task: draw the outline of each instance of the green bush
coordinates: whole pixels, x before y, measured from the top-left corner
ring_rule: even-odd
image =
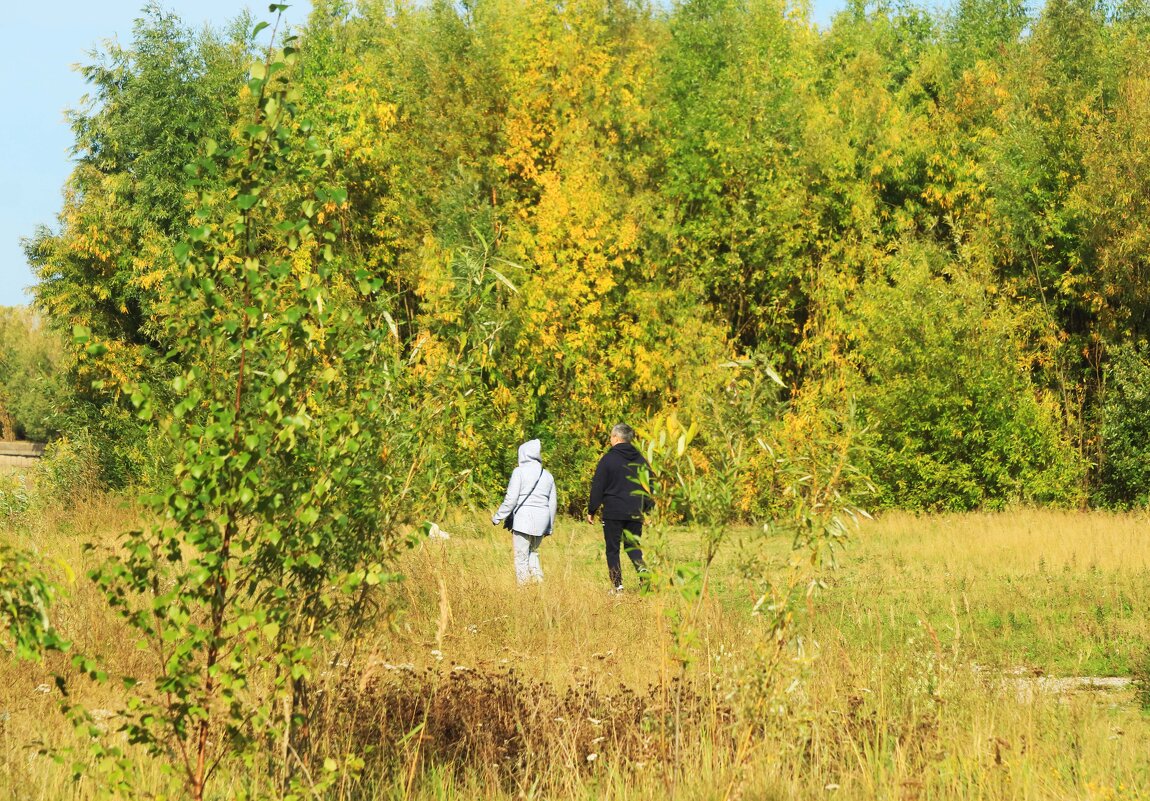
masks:
[[[102,487],[99,450],[92,438],[81,434],[74,437],[63,437],[48,444],[35,470],[34,478],[36,499],[39,504],[46,506],[67,506],[80,498],[89,496],[99,491]]]
[[[29,489],[27,480],[22,476],[16,474],[0,473],[0,522],[11,522],[20,519],[27,511],[31,504],[31,493]]]
[[[1126,345],[1113,349],[1107,369],[1105,390],[1100,402],[1100,420],[1099,431],[1104,457],[1100,466],[1100,478],[1095,500],[1103,505],[1122,508],[1146,505],[1150,499],[1150,361],[1145,348]]]
[[[0,429],[11,428],[9,432],[0,430],[0,436],[9,435],[37,441],[45,441],[58,432],[62,422],[61,407],[64,391],[62,346],[56,334],[46,328],[35,313],[25,307],[0,307]]]
[[[52,624],[49,611],[59,592],[56,586],[42,576],[40,563],[34,555],[14,548],[4,543],[0,543],[0,651],[28,660],[39,661],[45,650],[66,650],[69,646]]]
[[[863,381],[858,404],[871,430],[869,472],[879,490],[881,505],[926,510],[997,508],[1014,502],[1066,504],[1075,503],[1082,471],[1076,457],[1063,435],[1053,410],[1041,398],[1024,371],[1015,335],[1016,312],[990,298],[980,284],[931,247],[911,244],[892,260],[888,277],[870,281],[861,292],[854,307],[857,349]]]

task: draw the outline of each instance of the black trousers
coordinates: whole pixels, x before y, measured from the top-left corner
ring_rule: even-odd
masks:
[[[607,566],[612,587],[622,587],[620,551],[621,543],[640,577],[645,578],[647,570],[639,544],[639,540],[642,534],[642,520],[617,520],[603,519],[603,526]]]

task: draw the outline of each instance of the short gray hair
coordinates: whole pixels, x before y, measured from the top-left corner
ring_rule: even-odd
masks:
[[[624,423],[617,423],[611,430],[611,437],[620,439],[625,442],[630,443],[634,439],[635,431],[628,425]]]

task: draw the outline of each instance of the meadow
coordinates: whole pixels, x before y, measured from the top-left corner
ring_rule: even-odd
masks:
[[[1150,547],[1144,515],[1021,510],[1003,513],[932,516],[889,514],[862,526],[822,588],[797,612],[796,635],[775,668],[763,667],[771,645],[737,565],[744,544],[766,537],[759,528],[735,529],[712,566],[708,592],[686,612],[672,586],[641,592],[633,572],[621,597],[607,594],[599,528],[565,519],[542,549],[544,584],[517,588],[506,533],[472,512],[441,521],[451,539],[423,539],[399,558],[404,579],[386,592],[391,609],[372,630],[359,631],[316,683],[317,713],[311,738],[318,752],[350,758],[356,769],[312,797],[368,799],[498,798],[645,799],[899,798],[904,799],[1109,799],[1150,797],[1150,728],[1144,680],[1150,679]],[[70,765],[90,746],[61,716],[50,674],[65,664],[49,658],[41,665],[4,661],[0,683],[0,796],[24,799],[99,798],[95,773],[73,784]],[[5,538],[58,560],[80,577],[86,565],[82,543],[107,541],[136,522],[136,511],[109,497],[5,530]],[[91,585],[76,577],[57,609],[57,625],[82,649],[123,668],[148,657],[134,648]],[[118,695],[112,686],[75,681],[69,686],[114,741]],[[674,527],[648,552],[666,565],[691,559],[699,548],[700,530]],[[167,797],[164,774],[145,765],[140,797]],[[237,771],[214,786],[218,798],[235,797],[243,783]],[[783,557],[790,542],[777,536],[766,547]],[[1132,679],[1091,687],[1089,678]],[[61,757],[46,752],[63,745],[77,749]]]
[[[1150,796],[1150,580],[1145,513],[1048,509],[1146,510],[1150,483],[1150,272],[1145,262],[1150,181],[1150,5],[1123,0],[963,1],[950,12],[909,3],[853,3],[826,28],[812,25],[800,2],[477,0],[464,3],[318,2],[307,24],[285,33],[279,13],[200,32],[149,5],[126,43],[101,44],[81,68],[89,93],[68,115],[74,164],[57,217],[22,242],[37,283],[33,309],[0,310],[0,434],[48,442],[34,486],[0,472],[0,642],[26,661],[0,659],[0,796],[24,799],[784,799],[1100,799]],[[559,488],[582,487],[620,419],[633,423],[650,469],[637,478],[655,504],[644,541],[655,581],[608,595],[599,529],[565,516],[543,548],[543,586],[515,587],[508,538],[484,516],[526,438],[537,437]],[[843,535],[857,505],[888,511]]]

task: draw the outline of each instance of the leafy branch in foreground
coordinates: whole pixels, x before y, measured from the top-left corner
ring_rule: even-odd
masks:
[[[329,183],[334,158],[307,120],[295,117],[297,96],[285,77],[297,55],[291,40],[251,68],[252,117],[229,146],[207,141],[204,157],[189,167],[199,206],[187,240],[175,249],[177,268],[168,280],[165,317],[178,375],[171,386],[178,403],[156,422],[176,456],[168,483],[143,499],[153,522],[130,535],[93,576],[153,661],[152,674],[126,677],[128,739],[158,759],[191,798],[201,801],[221,769],[235,768],[248,784],[229,791],[242,797],[281,796],[336,781],[338,761],[320,758],[308,736],[314,698],[310,687],[322,658],[344,668],[352,655],[338,651],[344,632],[376,607],[371,590],[396,578],[386,565],[403,541],[394,533],[410,483],[414,428],[402,420],[401,368],[375,281],[353,269],[339,254],[340,215],[348,193]],[[123,792],[131,792],[132,763],[115,746],[102,752],[120,766],[110,774]],[[132,396],[142,418],[152,417],[151,388],[141,384]],[[78,668],[99,675],[91,659],[78,658]]]
[[[44,650],[67,650],[69,644],[52,625],[49,615],[49,608],[57,597],[57,588],[41,574],[28,554],[0,542],[0,627],[7,630],[7,641],[1,645],[6,650],[10,649],[17,658],[38,661]]]
[[[766,451],[780,497],[775,518],[763,527],[762,534],[739,541],[741,576],[753,590],[752,616],[766,624],[749,675],[743,677],[741,690],[749,721],[761,721],[779,690],[780,668],[787,652],[803,648],[796,621],[800,609],[811,600],[837,565],[836,553],[845,546],[862,518],[870,517],[854,500],[855,494],[874,490],[856,468],[859,431],[853,426],[853,409],[848,409],[837,426],[825,420],[791,440],[774,444],[757,437],[754,445]],[[693,660],[699,614],[708,591],[711,565],[730,539],[729,511],[740,474],[750,468],[743,443],[727,443],[724,458],[708,462],[693,444],[699,434],[698,425],[684,423],[673,413],[650,423],[641,431],[645,456],[652,469],[640,471],[638,490],[656,499],[656,510],[648,536],[654,551],[652,563],[661,583],[674,588],[679,600],[667,608],[674,656],[683,670]],[[688,517],[703,528],[701,551],[695,560],[670,560],[666,545],[672,522]],[[768,555],[770,537],[777,533],[791,537],[790,555],[782,560]],[[812,414],[796,405],[783,415]]]

